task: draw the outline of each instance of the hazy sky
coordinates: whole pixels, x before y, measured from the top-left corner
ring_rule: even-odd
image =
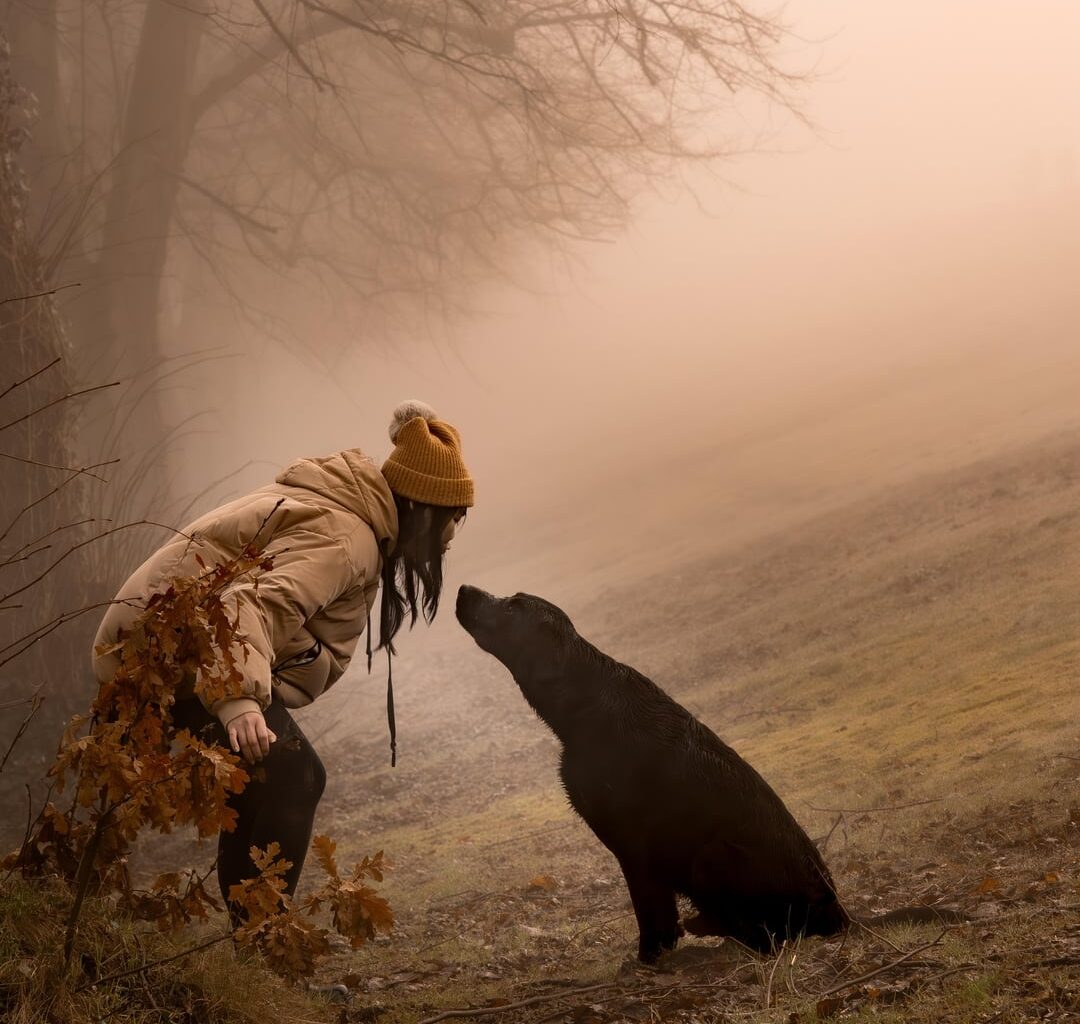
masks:
[[[423,397],[461,426],[480,479],[478,492],[500,502],[571,470],[590,479],[608,463],[665,461],[674,448],[714,445],[747,429],[762,429],[803,405],[829,407],[857,401],[874,375],[894,374],[909,394],[942,373],[999,383],[966,396],[962,423],[977,427],[1038,404],[1049,424],[1069,418],[1060,383],[1078,370],[1076,280],[1080,197],[1080,4],[1073,0],[898,2],[791,0],[786,18],[805,42],[791,43],[793,64],[817,69],[803,100],[818,129],[812,133],[746,106],[746,134],[775,131],[767,150],[690,180],[700,201],[664,193],[640,200],[635,225],[618,241],[584,247],[572,280],[537,278],[545,298],[493,290],[483,301],[493,312],[462,328],[454,348],[433,349],[423,341],[394,360],[362,348],[339,365],[330,384],[269,342],[260,343],[247,380],[255,415],[247,415],[209,473],[203,450],[192,483],[254,458],[241,484],[264,481],[276,463],[355,444],[382,455],[389,411],[401,397]],[[1014,388],[1018,366],[1034,351],[1047,351],[1040,380]],[[895,441],[895,400],[875,418],[885,446]],[[313,307],[296,317],[302,331],[328,330],[323,312]],[[926,431],[950,429],[931,417]]]

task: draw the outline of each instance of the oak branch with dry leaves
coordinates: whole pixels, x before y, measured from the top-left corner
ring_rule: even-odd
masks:
[[[49,773],[57,793],[70,790],[73,798],[67,811],[49,800],[33,823],[19,850],[8,857],[5,866],[32,876],[56,875],[71,883],[72,901],[64,942],[65,959],[71,959],[83,904],[88,894],[116,893],[122,909],[165,930],[176,930],[222,907],[205,885],[212,872],[178,871],[161,874],[147,890],[132,887],[126,859],[139,834],[149,829],[164,833],[189,825],[203,838],[234,827],[237,813],[228,805],[231,795],[241,792],[250,777],[235,754],[170,727],[170,710],[181,681],[194,677],[196,693],[207,705],[240,693],[246,647],[221,595],[241,577],[257,578],[273,564],[252,544],[234,559],[205,569],[200,575],[174,579],[166,590],[153,595],[131,629],[109,648],[122,662],[111,680],[101,685],[88,716],[78,716],[70,723]],[[294,905],[286,894],[282,876],[290,865],[279,857],[275,843],[265,850],[251,849],[259,874],[231,889],[229,896],[245,920],[232,932],[237,944],[259,950],[274,971],[293,980],[311,975],[320,956],[328,951],[327,931],[308,919],[322,908],[329,910],[334,927],[356,947],[394,924],[390,907],[368,883],[382,881],[383,853],[364,859],[344,878],[338,870],[333,840],[319,835],[312,845],[328,879],[320,890]]]

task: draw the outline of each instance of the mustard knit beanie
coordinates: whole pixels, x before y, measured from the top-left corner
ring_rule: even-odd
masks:
[[[433,505],[449,507],[471,507],[474,500],[474,484],[462,460],[460,435],[454,427],[438,418],[434,410],[422,402],[411,400],[402,403],[395,409],[389,429],[390,440],[395,446],[381,470],[392,491],[405,498]]]

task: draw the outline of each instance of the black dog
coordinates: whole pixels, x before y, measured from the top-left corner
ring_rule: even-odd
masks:
[[[465,585],[458,592],[456,616],[480,646],[508,666],[528,702],[562,742],[561,777],[572,806],[621,863],[639,925],[639,959],[653,963],[663,950],[674,948],[681,933],[675,896],[688,896],[699,913],[684,923],[692,934],[729,936],[762,953],[799,934],[833,934],[845,929],[851,920],[837,899],[830,873],[813,843],[762,777],[711,731],[642,674],[610,658],[579,636],[565,612],[540,598],[524,594],[502,599]]]

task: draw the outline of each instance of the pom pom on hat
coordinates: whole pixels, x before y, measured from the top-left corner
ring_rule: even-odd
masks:
[[[389,436],[391,443],[397,444],[399,434],[403,426],[412,419],[422,418],[430,422],[439,418],[433,407],[419,400],[411,399],[402,402],[394,410],[389,428]]]
[[[430,406],[418,400],[408,400],[397,405],[389,429],[389,436],[395,447],[382,467],[382,473],[394,493],[411,500],[447,507],[470,507],[474,500],[474,485],[462,458],[460,436],[453,426],[440,419]]]

